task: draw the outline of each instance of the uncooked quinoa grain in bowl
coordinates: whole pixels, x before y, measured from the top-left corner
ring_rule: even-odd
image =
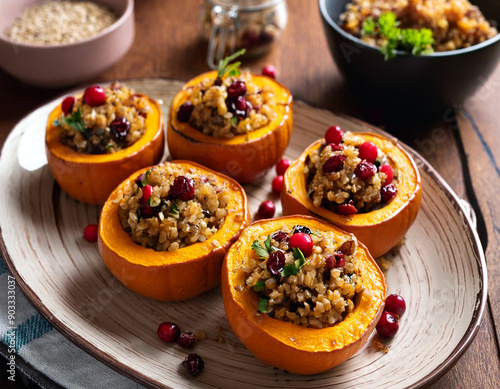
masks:
[[[6,30],[5,35],[14,42],[37,45],[53,45],[74,43],[91,37],[99,33],[116,22],[118,17],[114,11],[104,5],[89,1],[67,1],[45,0],[24,10]]]
[[[145,173],[139,175],[135,181],[122,188],[119,194],[119,215],[122,227],[127,231],[135,242],[145,247],[160,251],[173,251],[198,242],[203,242],[214,235],[223,224],[228,212],[234,212],[234,209],[226,209],[230,199],[230,194],[228,190],[228,182],[220,181],[212,174],[199,175],[194,168],[189,169],[173,164],[165,164],[151,168]]]

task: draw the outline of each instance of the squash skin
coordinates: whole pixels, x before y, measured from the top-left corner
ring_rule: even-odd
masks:
[[[421,204],[421,193],[422,189],[420,174],[414,161],[398,144],[378,134],[366,133],[354,133],[368,141],[372,141],[387,154],[392,163],[398,167],[399,175],[398,193],[395,199],[381,209],[366,213],[361,213],[353,215],[341,215],[321,207],[316,207],[307,195],[305,179],[303,169],[306,156],[321,145],[322,139],[317,141],[308,147],[301,155],[287,170],[285,174],[281,200],[284,215],[301,214],[310,215],[324,219],[344,230],[353,233],[359,240],[365,244],[373,257],[377,258],[385,254],[402,240],[416,218]]]
[[[358,251],[363,253],[365,266],[368,270],[366,278],[366,287],[373,293],[373,304],[363,297],[358,295],[355,309],[341,322],[331,327],[320,329],[308,328],[274,319],[265,314],[258,314],[257,309],[259,300],[256,294],[251,290],[244,289],[240,292],[235,285],[244,285],[247,275],[241,268],[241,259],[254,254],[250,246],[256,236],[270,234],[285,222],[291,226],[298,224],[305,225],[318,230],[332,230],[339,234],[345,235],[346,233],[326,222],[307,216],[296,215],[268,220],[262,220],[252,223],[240,236],[225,256],[222,278],[222,293],[227,318],[233,331],[254,356],[266,364],[298,374],[308,375],[323,372],[345,361],[361,349],[369,338],[379,319],[385,305],[386,287],[384,276],[364,245],[358,241]]]
[[[53,110],[49,116],[46,132],[45,144],[49,168],[60,187],[69,195],[79,201],[96,205],[102,205],[116,186],[136,170],[141,168],[159,163],[163,155],[165,147],[164,122],[162,112],[157,102],[146,96],[142,96],[147,98],[151,110],[146,119],[146,130],[144,134],[138,141],[128,148],[111,154],[93,155],[79,153],[62,143],[60,139],[60,129],[51,123],[62,114],[61,104]]]
[[[220,180],[229,180],[229,189],[232,195],[228,208],[232,207],[235,211],[227,216],[221,229],[215,234],[204,242],[191,245],[172,252],[160,252],[138,245],[121,226],[118,213],[118,203],[112,202],[117,198],[119,190],[130,182],[135,180],[137,176],[147,171],[150,167],[139,170],[133,174],[116,188],[105,203],[101,213],[99,226],[98,243],[100,253],[106,265],[116,277],[128,288],[142,295],[152,299],[163,301],[179,301],[192,298],[220,284],[221,270],[223,258],[233,241],[237,239],[241,232],[250,222],[250,216],[246,194],[242,187],[234,180],[192,162],[179,160],[171,163],[194,168],[201,174],[213,174]],[[211,244],[215,239],[219,242],[218,246]]]
[[[282,85],[268,77],[252,74],[254,81],[259,85],[270,85],[276,90],[278,118],[265,127],[247,134],[239,135],[229,139],[216,138],[202,133],[187,123],[182,123],[177,120],[177,110],[186,100],[185,89],[196,84],[206,77],[215,79],[218,74],[214,71],[202,74],[187,82],[172,101],[169,112],[167,136],[169,149],[173,159],[180,159],[191,160],[228,175],[243,184],[255,181],[263,176],[283,155],[288,145],[292,129],[292,94]]]

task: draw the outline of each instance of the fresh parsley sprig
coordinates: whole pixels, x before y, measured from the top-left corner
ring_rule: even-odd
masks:
[[[241,74],[239,67],[242,63],[238,61],[239,62],[229,63],[234,60],[238,57],[242,55],[246,52],[246,49],[243,49],[219,61],[218,70],[218,77],[224,77],[225,75],[232,76],[236,76]]]
[[[177,204],[174,202],[172,202],[169,210],[168,215],[173,217],[177,219],[179,218],[180,212],[178,209]]]
[[[385,12],[380,15],[377,21],[370,17],[365,20],[362,27],[361,34],[363,36],[380,35],[384,42],[379,50],[383,53],[386,60],[394,58],[396,54],[396,50],[402,50],[417,55],[432,53],[434,51],[432,47],[434,40],[431,30],[426,28],[416,29],[409,28],[405,29],[400,29],[396,16],[393,12]]]
[[[269,235],[264,242],[264,246],[257,240],[256,240],[252,243],[251,248],[254,250],[258,257],[262,259],[267,259],[269,258],[269,254],[276,250],[273,248],[275,247],[271,246],[271,239],[270,235]]]
[[[68,116],[64,116],[59,120],[57,119],[53,121],[53,125],[56,126],[61,126],[61,122],[80,132],[86,136],[87,132],[85,125],[81,116],[81,113],[79,109],[72,114],[73,115]]]

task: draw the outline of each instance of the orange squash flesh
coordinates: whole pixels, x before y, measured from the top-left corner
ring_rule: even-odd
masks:
[[[146,118],[146,130],[143,136],[130,147],[111,154],[93,155],[80,153],[63,144],[60,137],[61,129],[53,125],[53,121],[61,116],[61,104],[53,110],[49,116],[46,132],[46,151],[49,167],[56,181],[63,190],[76,200],[91,204],[102,205],[116,186],[136,170],[160,162],[164,152],[164,128],[163,117],[160,107],[157,102],[145,96],[151,109]]]
[[[251,247],[252,242],[258,237],[268,235],[277,231],[285,224],[291,227],[298,224],[307,226],[314,230],[325,231],[334,231],[336,237],[347,234],[328,223],[306,216],[291,216],[267,220],[262,220],[251,224],[240,236],[227,253],[224,261],[222,279],[222,292],[227,318],[233,331],[254,356],[265,363],[298,374],[315,374],[329,369],[343,362],[352,356],[365,344],[379,319],[383,309],[386,293],[386,287],[383,274],[364,245],[358,241],[357,254],[364,266],[363,285],[367,291],[358,294],[355,309],[345,317],[343,321],[331,327],[320,329],[307,328],[272,318],[265,314],[258,314],[259,297],[251,288],[246,288],[246,279],[249,275],[242,270],[247,264],[248,258],[254,258],[255,254]]]
[[[134,242],[130,236],[121,226],[118,213],[119,203],[114,201],[119,197],[119,191],[150,168],[145,168],[136,172],[116,188],[105,203],[100,217],[98,243],[101,255],[106,265],[117,278],[128,288],[146,297],[162,301],[177,301],[192,298],[214,287],[220,283],[222,260],[229,247],[238,237],[241,231],[249,224],[250,218],[246,194],[241,186],[234,180],[189,161],[173,161],[176,165],[193,168],[201,175],[214,174],[219,181],[228,181],[231,198],[226,208],[231,211],[227,216],[221,228],[203,243],[199,242],[172,252],[162,252],[143,247]]]
[[[419,211],[421,202],[421,180],[419,172],[412,158],[396,143],[378,134],[356,133],[355,135],[372,142],[386,153],[392,166],[398,169],[398,194],[391,202],[380,209],[374,211],[352,215],[342,215],[314,205],[307,193],[306,180],[303,170],[306,158],[313,151],[320,147],[323,140],[319,140],[308,147],[301,155],[287,170],[284,177],[284,183],[281,198],[284,215],[302,214],[319,217],[332,223],[342,229],[352,233],[362,242],[366,245],[372,255],[376,258],[386,253],[400,242],[413,223]]]
[[[207,72],[189,81],[179,92],[172,101],[169,113],[167,134],[169,150],[173,159],[182,159],[191,160],[228,175],[234,178],[241,183],[253,182],[265,174],[281,158],[287,147],[290,139],[292,128],[292,94],[282,85],[268,77],[252,74],[253,81],[260,87],[268,86],[272,88],[276,97],[277,104],[275,110],[277,118],[267,125],[250,133],[236,136],[232,138],[218,138],[205,134],[186,123],[177,121],[177,110],[187,99],[187,89],[199,83],[205,78],[216,78],[217,72]]]

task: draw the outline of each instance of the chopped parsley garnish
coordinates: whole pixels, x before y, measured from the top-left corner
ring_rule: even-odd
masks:
[[[379,50],[384,54],[386,60],[394,58],[396,54],[396,50],[402,50],[410,53],[414,55],[428,54],[434,52],[432,45],[434,41],[431,30],[426,28],[416,29],[409,28],[405,29],[399,28],[399,23],[396,18],[396,15],[392,12],[383,12],[376,22],[371,17],[367,18],[363,24],[361,32],[361,36],[380,35],[384,42]]]
[[[230,120],[232,126],[236,128],[238,126],[239,120],[237,116],[233,116]]]
[[[296,275],[304,265],[305,265],[306,261],[305,257],[301,250],[297,248],[293,248],[293,257],[295,258],[295,262],[291,264],[285,265],[284,269],[282,270],[281,274],[283,277],[287,277],[291,275]]]
[[[271,252],[275,251],[275,250],[271,245],[271,239],[270,234],[266,239],[264,243],[264,247],[258,240],[256,240],[252,243],[251,247],[261,259],[268,259]]]
[[[266,313],[268,310],[268,299],[264,298],[260,298],[258,310],[258,312],[262,313]]]
[[[241,74],[239,67],[241,64],[241,62],[235,62],[231,64],[229,63],[238,57],[244,54],[246,50],[243,49],[219,61],[218,70],[218,77],[224,77],[225,75],[232,76],[236,76]]]
[[[175,218],[179,218],[179,215],[180,213],[177,206],[175,202],[172,202],[169,210],[168,215],[173,217]]]
[[[257,292],[263,291],[265,288],[265,284],[264,280],[259,280],[253,287],[254,291]]]
[[[86,128],[81,116],[80,110],[79,109],[71,115],[62,117],[60,120],[57,119],[53,121],[53,125],[56,126],[61,126],[61,122],[80,132],[85,135],[87,134]]]

